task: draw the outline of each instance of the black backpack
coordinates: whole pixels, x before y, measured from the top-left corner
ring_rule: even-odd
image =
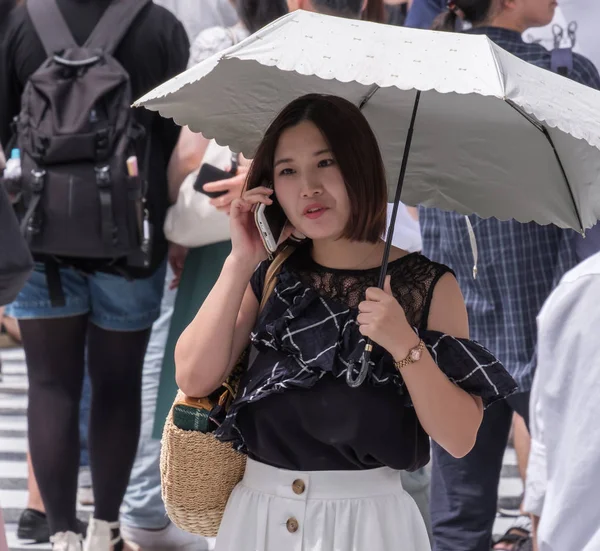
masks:
[[[55,0],[27,0],[27,7],[30,17],[49,57],[30,78],[23,93],[21,111],[16,123],[17,144],[20,151],[22,174],[20,199],[17,206],[22,231],[34,255],[77,266],[77,259],[94,260],[94,265],[148,267],[150,254],[150,231],[145,200],[146,175],[149,146],[143,128],[135,123],[131,107],[132,99],[129,75],[113,56],[114,51],[139,13],[151,0],[113,0],[82,48],[76,44]]]

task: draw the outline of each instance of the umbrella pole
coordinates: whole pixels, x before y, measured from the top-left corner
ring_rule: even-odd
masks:
[[[407,134],[401,167],[391,216],[386,241],[378,285],[379,289],[383,289],[387,271],[398,210],[406,172],[412,141],[413,133],[421,95],[421,91],[417,91],[416,94],[410,123]],[[371,352],[373,348],[372,340],[367,338],[360,371],[355,379],[351,368],[347,368],[346,380],[349,387],[356,388],[362,385],[368,373]]]

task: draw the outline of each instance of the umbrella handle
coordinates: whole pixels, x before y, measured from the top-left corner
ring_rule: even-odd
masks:
[[[346,381],[348,386],[352,388],[356,388],[362,385],[366,378],[369,370],[370,353],[373,347],[371,339],[367,339],[361,367],[359,372],[356,378],[354,378],[353,371],[350,367],[347,368],[346,375]]]
[[[421,91],[417,90],[415,96],[412,115],[407,135],[394,203],[387,235],[382,264],[379,279],[378,287],[383,290],[389,262],[389,258],[400,199],[405,177],[409,155],[411,147],[415,122],[420,100]],[[371,353],[373,349],[373,344],[371,339],[367,339],[362,359],[362,364],[359,373],[355,379],[352,368],[348,367],[346,373],[346,383],[352,388],[356,388],[362,385],[368,375]],[[368,100],[361,104],[361,109],[367,104]]]

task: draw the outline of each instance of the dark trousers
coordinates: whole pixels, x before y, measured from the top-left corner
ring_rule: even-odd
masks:
[[[433,551],[490,551],[492,540],[492,532],[497,510],[498,488],[504,454],[510,430],[513,412],[523,416],[528,426],[529,418],[529,392],[514,395],[505,400],[494,404],[486,410],[474,449],[465,458],[455,459],[438,445],[433,442],[432,455],[431,505],[431,515],[434,544]]]

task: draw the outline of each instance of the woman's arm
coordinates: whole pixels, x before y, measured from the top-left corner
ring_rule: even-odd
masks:
[[[268,257],[254,222],[253,210],[259,204],[273,204],[270,195],[274,192],[269,188],[259,187],[245,193],[243,198],[233,201],[230,213],[232,252],[225,262],[220,276],[192,322],[181,335],[175,349],[176,378],[179,388],[188,396],[203,397],[214,391],[227,377],[231,369],[248,343],[250,332],[257,318],[259,304],[249,283],[255,268]]]
[[[258,310],[258,302],[249,284],[254,269],[245,262],[239,262],[235,257],[231,256],[226,260],[219,278],[192,322],[180,336],[175,349],[176,378],[179,388],[188,396],[203,397],[208,395],[221,385],[230,373],[231,369],[248,343],[250,332],[255,322]]]
[[[459,458],[468,454],[475,444],[477,433],[483,417],[483,405],[480,398],[472,396],[451,382],[435,363],[429,352],[425,351],[419,361],[402,369],[402,374],[420,422],[427,434],[453,456]],[[361,333],[371,338],[390,352],[396,361],[404,361],[412,348],[418,346],[419,339],[408,323],[401,306],[392,295],[388,276],[385,291],[373,288],[367,290],[367,300],[360,305],[359,321]],[[455,278],[450,274],[445,274],[435,288],[430,311],[428,328],[460,338],[468,338],[468,320],[463,298]]]
[[[482,400],[469,394],[450,381],[433,360],[427,351],[420,361],[402,369],[402,374],[421,424],[429,435],[450,454],[457,458],[463,457],[469,453],[475,444],[477,433],[483,418],[483,407]],[[457,282],[453,275],[445,274],[435,287],[427,328],[460,338],[469,339],[468,319],[463,297]],[[412,341],[408,341],[408,351],[405,346],[400,346],[394,355],[397,362],[407,357]],[[412,345],[419,339],[413,335]]]

